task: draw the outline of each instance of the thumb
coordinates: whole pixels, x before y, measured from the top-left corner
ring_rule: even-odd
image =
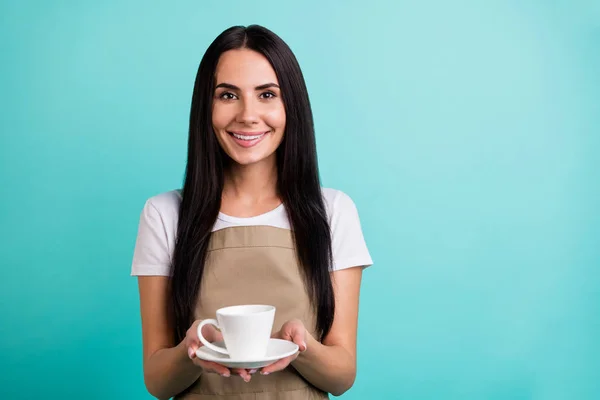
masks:
[[[288,340],[292,341],[294,343],[299,346],[299,352],[303,352],[307,349],[305,329],[302,324],[292,324],[287,331]]]
[[[196,355],[197,346],[193,346],[193,345],[189,347],[188,348],[188,357],[191,359],[193,359],[197,356]]]
[[[187,349],[188,357],[193,360],[196,356],[196,352],[197,350],[200,346],[200,342],[196,339],[192,337],[188,339],[187,344]]]
[[[200,321],[195,321],[187,332],[186,339],[187,351],[189,358],[193,359],[196,357],[196,353],[197,349],[201,347],[201,343],[198,337],[197,330],[198,324],[199,326]]]
[[[293,342],[299,346],[299,351],[302,352],[306,351],[307,347],[306,339],[304,333],[302,332],[303,333],[298,333],[298,334],[294,336]]]

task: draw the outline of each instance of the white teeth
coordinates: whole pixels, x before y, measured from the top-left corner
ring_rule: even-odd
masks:
[[[259,135],[248,136],[246,135],[241,135],[234,133],[232,133],[233,136],[241,140],[245,140],[248,141],[252,140],[257,139],[263,136],[266,132]]]

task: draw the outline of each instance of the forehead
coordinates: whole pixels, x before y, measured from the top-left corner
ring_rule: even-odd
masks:
[[[216,84],[226,82],[241,87],[247,86],[252,87],[271,82],[278,84],[276,73],[267,59],[260,53],[247,49],[238,49],[225,52],[221,55],[215,72]]]

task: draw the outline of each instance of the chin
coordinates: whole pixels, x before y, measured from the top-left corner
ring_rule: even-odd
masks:
[[[267,160],[274,156],[274,154],[269,155],[238,155],[230,156],[231,160],[235,163],[244,166],[246,166],[259,163]]]

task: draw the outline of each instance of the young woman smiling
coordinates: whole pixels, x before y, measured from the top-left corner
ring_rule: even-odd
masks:
[[[254,25],[247,27],[232,27],[220,34],[208,48],[199,66],[192,97],[186,173],[183,188],[160,193],[148,199],[141,215],[131,274],[138,277],[143,337],[144,378],[148,392],[160,399],[207,399],[224,397],[240,399],[311,399],[343,394],[352,386],[356,375],[356,342],[360,284],[363,269],[372,263],[362,232],[357,210],[351,198],[339,190],[321,187],[319,178],[312,112],[302,72],[290,48],[276,34],[263,27]],[[217,308],[237,304],[268,304],[277,307],[272,337],[295,342],[300,350],[258,370],[234,369],[198,358],[196,352],[201,347],[196,328],[203,319],[214,318]],[[202,332],[210,342],[222,340],[221,332],[207,325]]]

